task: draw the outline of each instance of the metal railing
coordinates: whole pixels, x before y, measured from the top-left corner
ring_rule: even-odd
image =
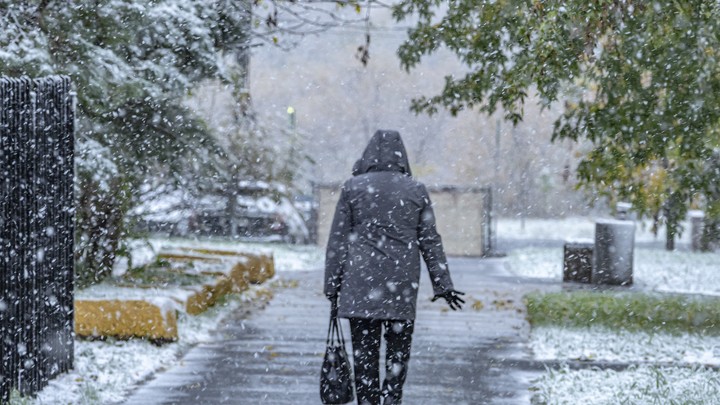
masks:
[[[51,378],[72,368],[73,362],[73,236],[74,211],[73,196],[74,116],[74,96],[69,78],[57,76],[37,79],[23,78],[0,78],[0,353],[0,402],[6,402],[12,389],[16,389],[23,394],[32,394],[43,388]]]

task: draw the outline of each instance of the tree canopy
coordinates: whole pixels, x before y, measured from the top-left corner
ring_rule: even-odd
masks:
[[[409,70],[421,62],[423,57],[443,48],[452,51],[468,68],[463,77],[447,76],[443,90],[439,94],[421,97],[413,101],[414,111],[432,113],[442,106],[454,113],[473,108],[490,113],[501,107],[507,119],[516,122],[522,119],[524,104],[530,94],[537,94],[542,105],[564,102],[564,113],[555,123],[553,139],[589,140],[593,145],[578,167],[577,174],[582,185],[614,200],[629,200],[640,215],[657,216],[661,214],[672,229],[692,204],[701,204],[713,215],[720,216],[720,201],[710,197],[720,178],[705,168],[714,150],[720,147],[720,6],[717,1],[697,0],[678,2],[640,2],[629,0],[499,0],[495,1],[459,0],[447,3],[437,0],[403,0],[394,7],[394,16],[399,20],[418,19],[398,52],[402,65]]]
[[[203,189],[210,183],[237,182],[243,178],[267,180],[278,174],[287,179],[288,167],[298,163],[273,154],[274,149],[267,143],[260,126],[253,122],[247,83],[250,48],[260,43],[292,45],[291,36],[321,31],[340,24],[353,22],[333,12],[333,8],[305,2],[234,0],[98,0],[94,1],[40,0],[21,1],[0,0],[0,74],[12,76],[38,76],[62,74],[70,76],[77,92],[76,171],[77,223],[76,250],[77,262],[97,278],[109,273],[123,238],[127,236],[127,213],[140,196],[142,183],[172,178],[183,187]],[[221,81],[233,89],[240,122],[231,130],[216,134],[184,103],[195,88],[205,81]]]

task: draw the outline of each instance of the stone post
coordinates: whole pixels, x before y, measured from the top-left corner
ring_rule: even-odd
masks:
[[[703,211],[695,210],[690,210],[688,214],[690,224],[691,242],[691,251],[702,251],[702,241],[704,226],[704,222],[705,216]]]
[[[592,283],[597,284],[622,285],[631,285],[633,281],[633,259],[635,228],[635,223],[632,221],[609,219],[607,220],[598,220],[596,224],[592,274]]]

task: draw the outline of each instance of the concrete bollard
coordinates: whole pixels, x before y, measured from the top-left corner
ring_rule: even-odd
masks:
[[[690,224],[691,242],[691,251],[702,251],[702,242],[704,227],[704,223],[705,215],[703,211],[695,210],[690,210],[688,214]]]
[[[592,284],[629,285],[633,284],[633,259],[635,228],[635,223],[631,221],[609,219],[596,221],[594,255],[593,253]]]
[[[593,248],[593,243],[590,239],[589,241],[569,241],[565,243],[564,248],[563,275],[563,282],[569,282],[590,283],[592,274]]]

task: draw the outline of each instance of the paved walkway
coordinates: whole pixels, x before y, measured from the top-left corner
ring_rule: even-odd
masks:
[[[535,284],[506,274],[502,259],[480,259],[454,258],[449,262],[456,288],[467,293],[467,305],[462,312],[447,311],[444,303],[428,301],[432,294],[426,271],[421,282],[417,318],[408,378],[405,388],[405,403],[410,405],[465,404],[521,404],[529,402],[529,380],[542,372],[542,366],[530,361],[530,356],[523,344],[529,331],[520,302],[523,294],[530,290],[558,288],[548,284]],[[279,274],[292,286],[280,288],[267,306],[244,314],[237,314],[218,334],[218,341],[197,346],[188,352],[179,365],[164,372],[140,388],[128,399],[127,404],[319,404],[319,372],[325,342],[329,305],[322,295],[322,272],[317,270]],[[343,320],[348,342],[347,322]]]

